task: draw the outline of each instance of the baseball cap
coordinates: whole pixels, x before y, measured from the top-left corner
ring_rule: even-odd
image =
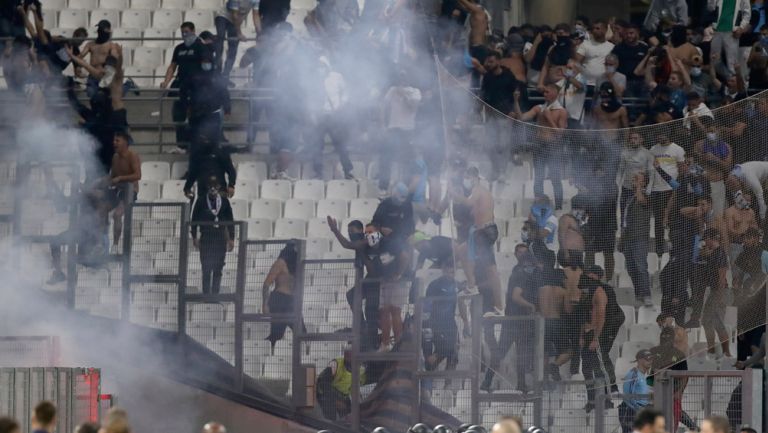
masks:
[[[96,27],[99,29],[111,29],[112,27],[110,21],[109,21],[105,19],[99,21]]]
[[[655,357],[653,353],[649,350],[647,349],[641,349],[636,353],[635,362],[641,359],[651,359]]]

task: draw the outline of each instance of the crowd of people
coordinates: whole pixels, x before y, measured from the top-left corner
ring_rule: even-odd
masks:
[[[768,88],[768,28],[762,1],[711,1],[699,16],[686,15],[694,9],[661,7],[655,0],[644,23],[583,18],[551,27],[525,24],[500,33],[489,29],[487,11],[475,0],[443,0],[437,26],[420,25],[416,6],[405,0],[368,3],[361,13],[356,1],[325,0],[305,20],[311,40],[298,39],[286,21],[290,2],[231,1],[216,19],[216,33],[196,32],[195,23],[185,22],[162,86],[173,96],[179,148],[190,155],[184,193],[195,202],[190,236],[201,255],[204,293],[219,293],[225,253],[234,247],[233,219],[229,198],[234,196],[237,174],[224,144],[223,121],[232,111],[228,89],[244,21],[251,13],[259,43],[244,54],[240,67],[252,67],[254,85],[274,88],[274,100],[251,102],[267,119],[275,178],[293,180],[288,173],[298,157],[310,161],[316,177],[323,177],[323,149],[327,141],[336,149],[346,179],[355,178],[347,146],[363,135],[373,144],[379,160],[377,179],[383,198],[368,224],[352,220],[344,232],[331,216],[327,223],[341,245],[356,252],[356,266],[366,272],[362,284],[363,350],[391,351],[404,336],[403,307],[415,300],[414,275],[427,262],[444,273],[425,288],[427,299],[424,347],[426,369],[457,368],[460,337],[481,331],[488,351],[482,388],[491,393],[496,372],[513,345],[516,349],[517,387],[524,393],[532,389],[534,318],[544,318],[548,378],[559,382],[561,365],[582,373],[587,383],[586,412],[594,409],[597,387],[619,391],[610,350],[626,318],[613,287],[616,251],[623,253],[638,306],[653,307],[649,253],[669,258],[659,275],[661,345],[637,355],[638,367],[624,381],[631,394],[644,394],[643,378],[650,372],[683,367],[689,349],[684,330],[703,326],[711,355],[733,358],[741,369],[759,364],[764,350],[765,276],[768,271],[768,247],[764,240],[767,207],[762,186],[768,178],[764,129],[768,116],[768,98],[750,98],[750,89]],[[69,39],[49,35],[40,2],[20,2],[2,13],[15,38],[4,46],[4,73],[10,89],[22,95],[38,116],[53,117],[44,97],[55,89],[65,90],[83,128],[98,144],[95,155],[99,163],[87,176],[79,206],[93,217],[57,237],[51,248],[55,267],[50,283],[66,280],[59,260],[62,245],[89,242],[93,256],[103,255],[109,215],[113,215],[113,251],[118,251],[124,207],[135,199],[142,168],[138,154],[131,150],[124,94],[134,90],[124,77],[122,46],[111,41],[112,23],[100,21],[95,40],[82,45],[85,28]],[[534,174],[534,200],[514,248],[517,263],[508,281],[502,281],[495,259],[499,236],[491,184],[518,182],[508,177],[508,164],[520,164],[530,153]],[[438,67],[429,55],[434,50],[450,73],[472,86],[487,113],[483,130],[493,171],[484,174],[466,158],[470,152],[447,142],[457,117],[445,116],[465,107],[442,108]],[[263,314],[292,312],[296,251],[287,246],[263,283]],[[470,329],[465,297],[480,294],[485,323],[483,331]],[[428,236],[415,228],[430,219],[437,224],[450,215],[455,236]],[[729,304],[738,307],[738,346],[734,357],[724,315]],[[87,105],[77,100],[75,79],[62,75],[70,62],[86,78]],[[646,404],[634,398],[619,409],[627,421]],[[273,344],[282,337],[287,325],[274,325],[268,338]],[[344,359],[337,359],[328,374],[350,373]],[[569,177],[579,193],[565,198],[562,181]],[[544,180],[552,181],[554,197],[544,195]],[[400,177],[392,179],[392,164],[401,165]],[[611,130],[594,135],[582,135],[585,129]],[[681,410],[673,422],[687,422]],[[597,266],[596,254],[602,254],[604,267]],[[459,267],[466,281],[456,280]],[[543,104],[533,103],[540,92]]]

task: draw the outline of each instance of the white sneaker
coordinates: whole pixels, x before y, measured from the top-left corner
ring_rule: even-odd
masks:
[[[465,287],[459,291],[458,295],[461,296],[471,296],[478,295],[479,293],[477,286],[473,286],[471,287],[467,286]]]
[[[487,312],[482,316],[486,318],[495,317],[500,317],[504,316],[504,312],[497,308],[494,308],[494,310]]]
[[[274,178],[277,180],[287,180],[292,182],[297,180],[296,179],[290,176],[284,171],[280,171],[275,174]]]

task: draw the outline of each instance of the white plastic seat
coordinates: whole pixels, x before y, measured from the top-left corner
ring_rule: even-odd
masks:
[[[164,64],[163,60],[164,50],[161,48],[141,46],[134,49],[133,56],[132,66],[139,67],[145,67],[151,69],[158,67]]]
[[[171,29],[175,29],[180,26],[182,19],[182,15],[181,11],[177,10],[167,10],[161,9],[159,10],[155,10],[152,15],[152,27],[159,28]]]
[[[287,218],[279,219],[275,222],[274,238],[281,239],[287,239],[304,238],[306,235],[306,221],[304,220]]]
[[[124,48],[135,48],[141,45],[141,41],[139,40],[142,36],[141,30],[133,28],[125,28],[124,27],[113,29],[112,35],[113,39],[131,38],[135,38],[135,40],[118,41]]]
[[[261,198],[270,198],[274,199],[287,200],[291,198],[291,182],[286,180],[266,180],[261,183]]]
[[[75,29],[73,28],[62,28],[59,27],[55,28],[51,28],[50,33],[55,36],[57,35],[60,36],[67,38],[71,38],[73,34]],[[6,86],[4,81],[0,79],[0,84],[1,82],[4,89]]]
[[[316,214],[322,218],[329,215],[340,221],[348,217],[348,203],[346,200],[336,199],[323,199],[318,202]]]
[[[326,218],[322,217],[323,218],[313,218],[308,221],[308,225],[307,236],[314,238],[320,238],[335,239],[335,236],[331,232],[328,226]]]
[[[159,48],[166,49],[174,46],[174,42],[170,39],[173,35],[173,31],[169,29],[149,28],[144,31],[143,36],[145,39],[142,46],[154,48]],[[146,38],[166,38],[166,40],[146,40]]]
[[[128,0],[99,0],[99,8],[106,9],[112,9],[121,11],[127,9],[128,9]],[[46,6],[49,4],[46,0]]]
[[[94,9],[90,14],[90,26],[95,27],[101,20],[105,20],[109,21],[115,28],[120,21],[120,11],[112,9]]]
[[[628,327],[636,324],[635,315],[635,307],[630,305],[620,305],[621,308],[625,315],[624,327]]]
[[[327,187],[326,198],[331,199],[341,199],[349,201],[358,197],[358,187],[357,182],[349,180],[332,180],[328,182]]]
[[[125,76],[132,79],[138,87],[152,87],[154,83],[153,75],[155,70],[151,68],[147,68],[131,66],[125,68]]]
[[[311,200],[301,199],[290,199],[285,202],[284,216],[287,218],[291,218],[307,220],[315,217],[315,202]]]
[[[67,8],[67,0],[46,0],[45,5],[45,9],[49,11],[59,11],[63,10]],[[45,18],[46,22],[46,26],[50,25],[47,21],[48,19],[47,15]]]
[[[658,345],[660,335],[660,331],[658,325],[654,324],[639,324],[633,325],[629,327],[629,341],[640,341],[651,342]]]
[[[637,324],[657,324],[656,319],[661,311],[660,307],[658,306],[649,307],[645,306],[638,307],[638,315]]]
[[[214,27],[214,23],[213,12],[209,10],[187,10],[184,15],[184,21],[186,21],[194,23],[196,28],[203,29],[209,29]],[[250,17],[246,17],[246,19],[250,19]]]
[[[173,10],[179,10],[184,11],[192,8],[192,4],[191,0],[162,0],[162,6],[161,4],[162,9]]]
[[[64,9],[59,14],[59,27],[69,29],[74,29],[88,26],[88,14],[87,10],[81,9]]]
[[[177,234],[174,220],[168,219],[152,219],[150,220],[146,220],[141,222],[141,236],[149,238],[172,238]],[[178,260],[178,252],[170,251],[163,251],[166,257],[174,257]]]
[[[233,216],[236,221],[244,220],[248,219],[249,215],[249,201],[240,199],[230,199],[230,203],[233,211]]]
[[[272,220],[261,218],[256,219],[248,219],[247,238],[250,240],[255,240],[268,239],[272,237]]]
[[[162,185],[162,194],[161,198],[169,200],[186,201],[187,199],[184,194],[183,187],[185,181],[181,180],[165,180]]]
[[[300,199],[319,200],[325,197],[325,182],[321,180],[300,180],[295,183],[293,194],[293,198]]]
[[[161,182],[170,179],[170,165],[168,162],[158,161],[147,161],[142,163],[141,167],[142,175],[142,179],[147,180],[153,180]]]
[[[221,304],[205,303],[197,303],[195,304],[187,304],[188,321],[196,323],[216,323],[224,321],[224,308]]]
[[[251,218],[262,218],[274,221],[282,217],[282,200],[261,198],[251,201]]]
[[[210,10],[217,11],[223,8],[224,4],[223,0],[194,0],[194,9],[203,10]]]
[[[140,180],[139,183],[138,198],[137,196],[138,201],[152,201],[158,199],[160,196],[160,185],[158,182],[151,180]]]
[[[372,218],[379,204],[379,200],[375,199],[362,198],[351,200],[350,205],[350,212],[349,210],[350,217],[359,217]]]
[[[188,168],[188,161],[176,161],[172,163],[171,170],[171,179],[182,179],[187,172]]]
[[[257,181],[247,180],[237,180],[235,187],[235,193],[233,198],[251,200],[259,198],[259,186]]]
[[[126,10],[122,13],[121,22],[121,27],[128,28],[145,29],[150,27],[150,16],[151,12],[150,9],[155,9],[148,7],[145,9],[139,9],[136,4],[137,0],[132,0],[132,9]]]
[[[68,4],[68,8],[72,9],[95,10],[98,6],[98,0],[69,0]]]
[[[249,162],[242,162],[238,164],[237,169],[238,179],[247,180],[254,180],[261,182],[267,179],[268,175],[268,171],[266,163],[262,161],[251,161]]]
[[[322,259],[325,253],[329,252],[329,240],[324,238],[307,238],[305,244],[305,254],[306,258],[311,259]]]

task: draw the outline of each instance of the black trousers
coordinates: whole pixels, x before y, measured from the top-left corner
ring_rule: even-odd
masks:
[[[222,76],[228,79],[235,62],[239,42],[237,30],[232,22],[222,16],[217,16],[214,21],[216,29],[216,39],[214,47],[217,66],[218,70],[222,71]],[[227,41],[227,56],[222,68],[223,52],[225,38]]]
[[[223,120],[223,111],[219,110],[211,113],[193,114],[189,120],[189,139],[192,144],[190,150],[190,154],[196,153],[201,143],[207,143],[207,145],[218,145],[222,136]]]
[[[513,344],[515,344],[517,385],[519,390],[525,388],[525,373],[533,373],[533,364],[535,333],[534,323],[531,321],[517,321],[511,322],[503,323],[499,340],[496,350],[491,353],[491,368],[487,369],[485,374],[484,383],[490,386],[495,374],[495,370],[499,368],[502,361],[506,356]]]
[[[378,282],[362,280],[363,313],[364,315],[361,322],[361,331],[362,335],[361,346],[362,351],[376,350],[379,346],[380,340],[378,336],[379,323],[378,318],[380,287]],[[354,310],[354,288],[348,291],[346,295],[350,308]]]
[[[650,197],[654,221],[655,250],[657,255],[663,255],[665,243],[664,236],[664,225],[663,223],[664,211],[673,191],[665,191],[651,192]]]
[[[311,158],[314,172],[318,177],[322,177],[323,167],[323,151],[325,144],[325,139],[326,133],[330,138],[332,143],[338,154],[341,165],[345,174],[350,174],[352,171],[352,165],[347,148],[348,132],[348,127],[341,122],[339,118],[347,118],[340,114],[331,114],[322,117],[318,123],[318,129],[313,133],[316,141],[311,151]]]
[[[615,369],[610,356],[610,351],[618,333],[620,326],[610,326],[607,323],[598,339],[599,347],[594,351],[589,350],[589,345],[594,336],[594,331],[586,332],[584,338],[584,346],[581,350],[582,366],[582,371],[586,382],[588,401],[594,403],[595,395],[597,386],[604,386],[608,394],[607,385],[610,384],[612,388],[617,388],[616,382]]]
[[[205,294],[218,294],[221,286],[222,271],[225,264],[226,246],[226,239],[218,235],[211,235],[207,236],[201,234],[200,241],[200,258],[202,270],[202,292]]]

